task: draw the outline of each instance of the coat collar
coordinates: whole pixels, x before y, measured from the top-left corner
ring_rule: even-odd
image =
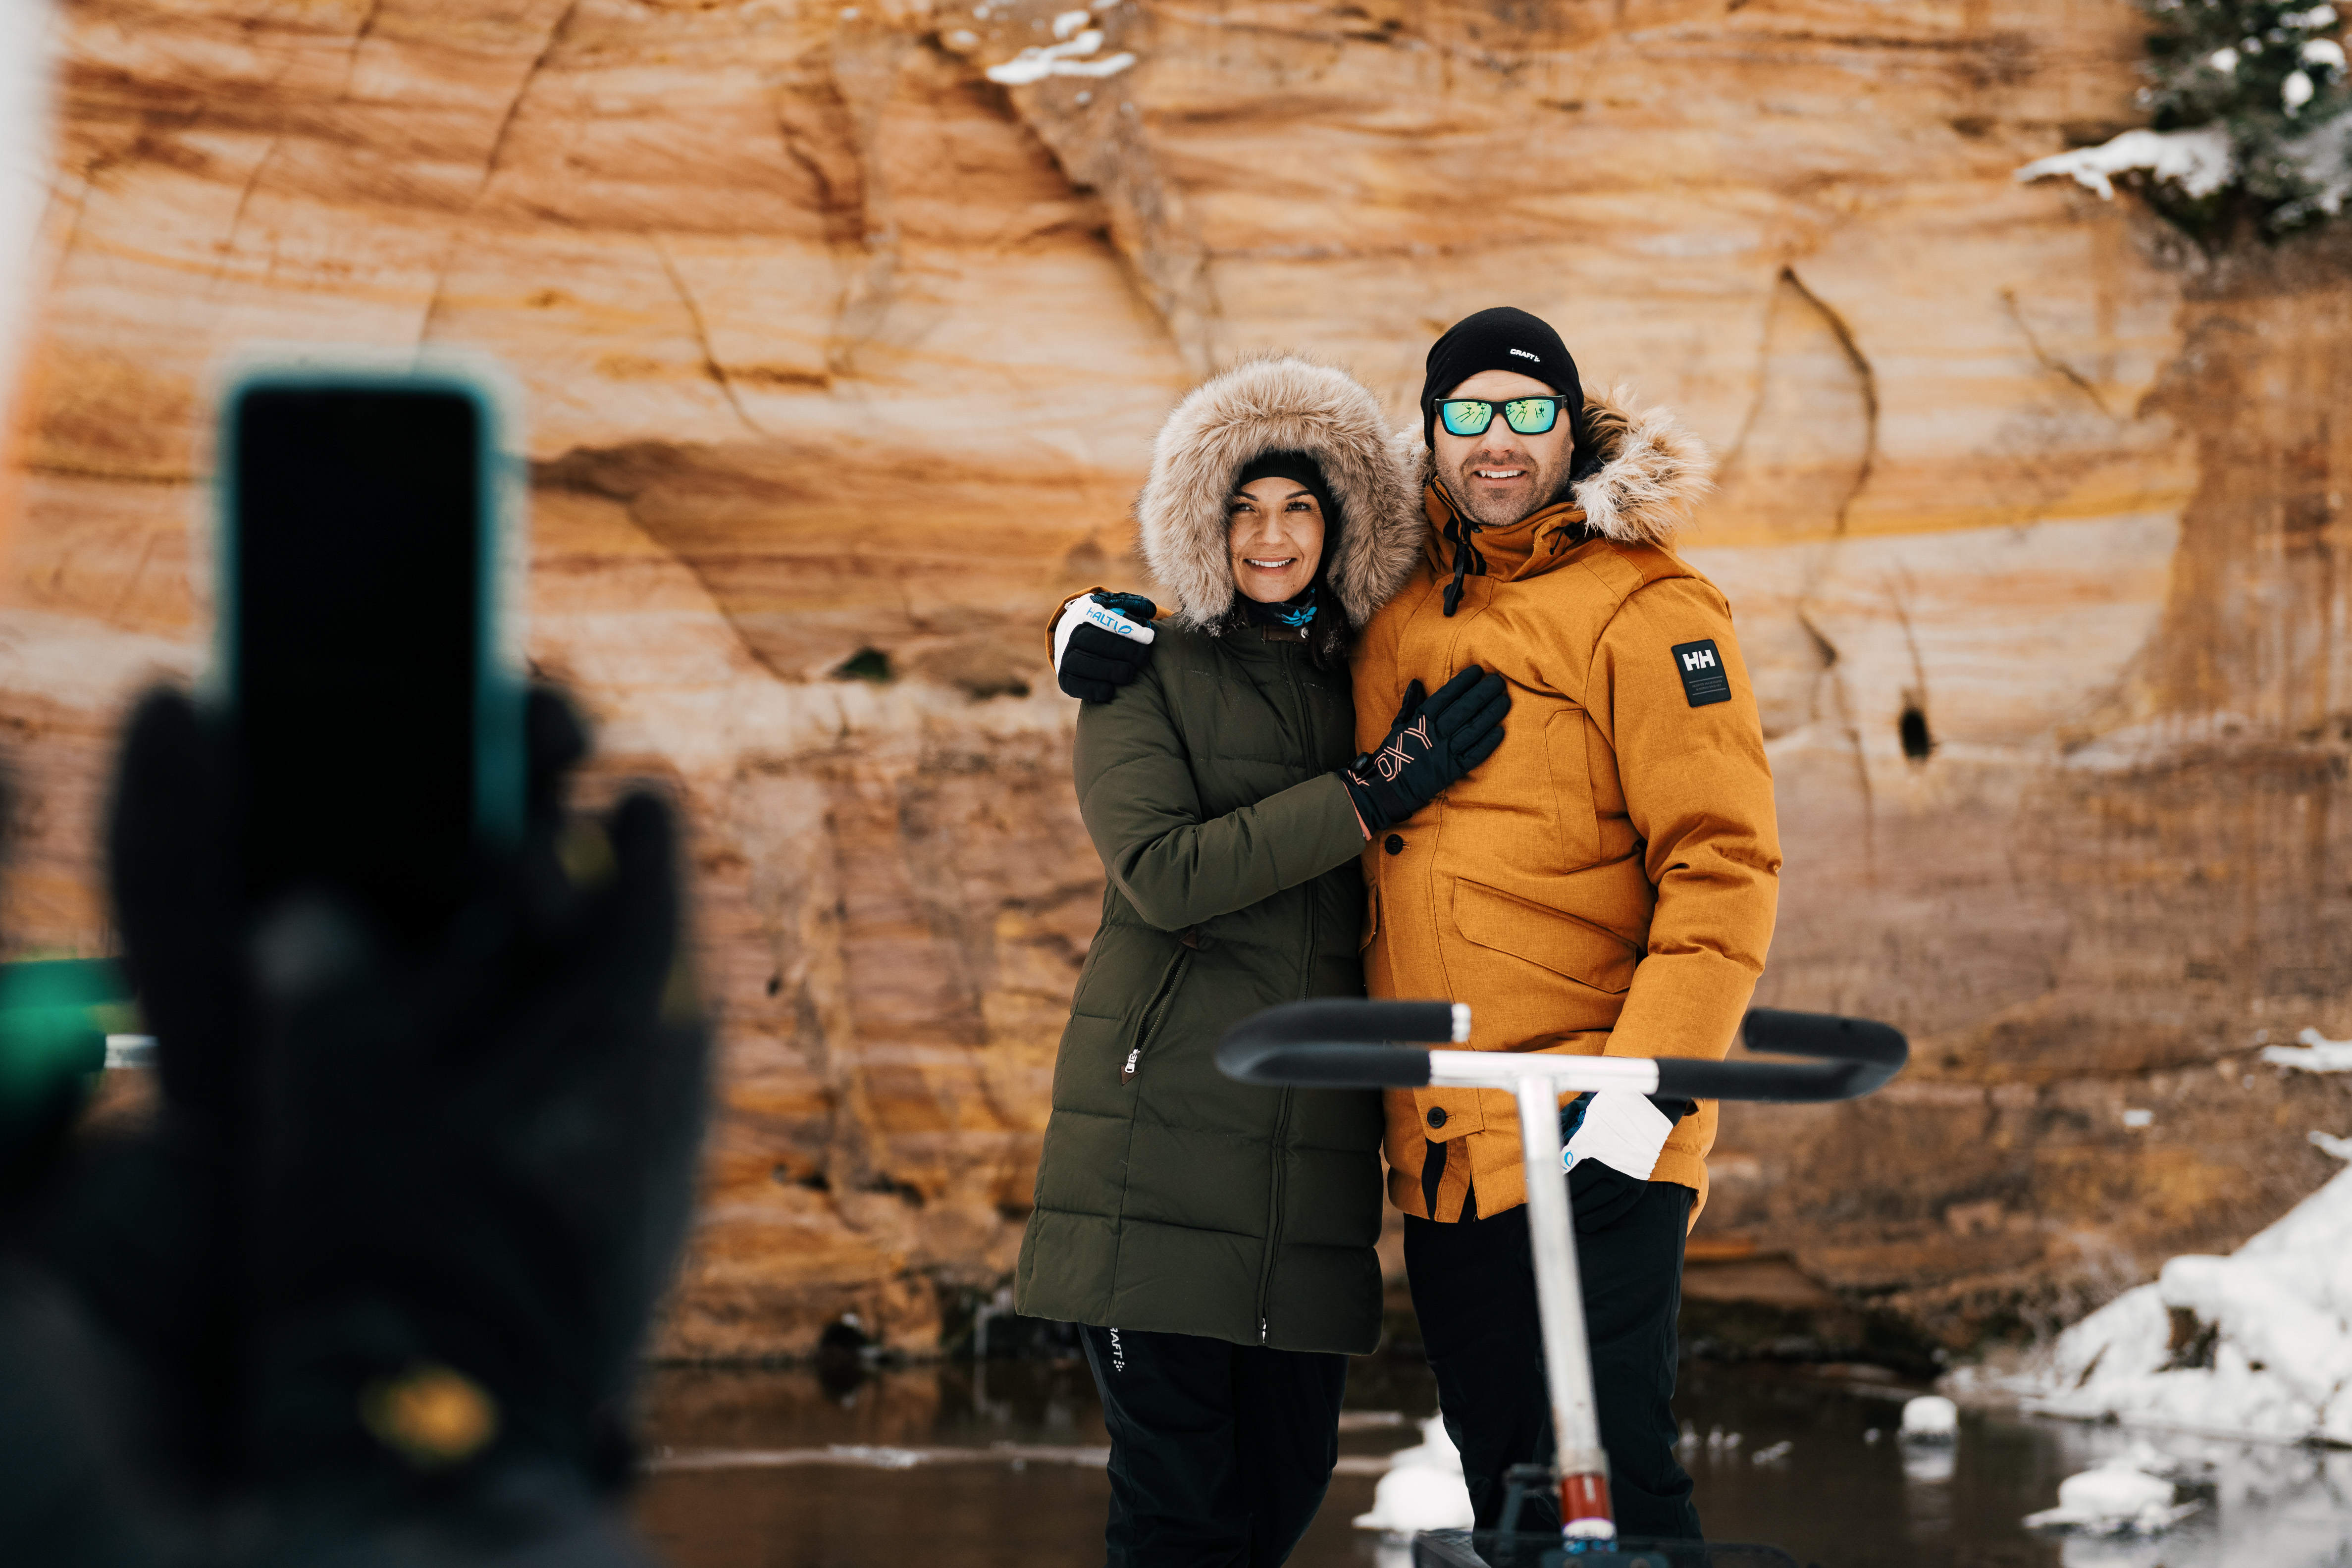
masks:
[[[1557,502],[1501,529],[1476,524],[1459,510],[1442,481],[1433,479],[1424,489],[1424,511],[1431,526],[1424,543],[1426,560],[1440,577],[1450,577],[1465,540],[1473,553],[1469,572],[1506,582],[1538,577],[1564,563],[1575,547],[1597,536],[1588,526],[1586,510],[1571,501]]]

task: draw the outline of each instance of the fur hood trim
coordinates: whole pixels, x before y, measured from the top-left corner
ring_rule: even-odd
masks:
[[[1289,355],[1250,360],[1205,382],[1182,399],[1156,438],[1150,476],[1136,504],[1145,557],[1158,584],[1173,596],[1179,623],[1205,630],[1219,626],[1234,611],[1238,595],[1228,550],[1231,498],[1237,473],[1254,458],[1275,450],[1298,450],[1316,457],[1342,516],[1339,554],[1326,563],[1326,575],[1350,625],[1360,627],[1402,586],[1419,561],[1427,526],[1409,468],[1402,467],[1380,405],[1370,393],[1346,372]]]
[[[1570,486],[1570,498],[1584,510],[1586,526],[1594,533],[1622,543],[1670,546],[1678,530],[1688,522],[1696,505],[1713,489],[1713,458],[1706,447],[1664,407],[1638,407],[1629,389],[1621,387],[1585,395],[1584,432],[1601,465]],[[1417,469],[1425,484],[1433,473],[1433,455],[1414,429],[1401,438],[1417,451]]]

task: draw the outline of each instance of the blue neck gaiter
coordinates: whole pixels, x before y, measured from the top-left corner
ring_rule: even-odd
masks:
[[[1275,625],[1294,628],[1304,627],[1313,620],[1318,609],[1318,585],[1310,584],[1308,588],[1289,601],[1267,604],[1243,597],[1241,601],[1245,614],[1252,621],[1264,625]]]

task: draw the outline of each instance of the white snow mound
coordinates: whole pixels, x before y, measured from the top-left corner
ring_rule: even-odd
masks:
[[[1471,1528],[1475,1513],[1465,1482],[1459,1454],[1438,1416],[1422,1422],[1423,1444],[1393,1454],[1390,1470],[1377,1482],[1373,1509],[1351,1521],[1355,1528],[1409,1533],[1423,1530]]]
[[[1901,1437],[1909,1441],[1950,1442],[1956,1440],[1958,1426],[1958,1406],[1951,1399],[1931,1394],[1912,1398],[1905,1404],[1901,1416]]]
[[[2133,1450],[2060,1482],[2058,1507],[2028,1516],[2022,1522],[2030,1529],[2074,1531],[2096,1535],[2151,1535],[2162,1532],[2198,1510],[2198,1503],[2176,1504],[2174,1481],[2152,1471],[2166,1468],[2164,1459],[2144,1445],[2136,1445]]]
[[[2165,132],[2143,129],[2126,132],[2101,144],[2041,159],[2017,170],[2014,178],[2021,183],[2059,175],[2068,176],[2108,200],[2114,196],[2113,174],[2143,170],[2159,180],[2174,183],[2192,199],[2214,194],[2234,178],[2235,165],[2227,131],[2217,125]]]
[[[2229,1257],[2179,1257],[2168,1261],[2156,1282],[2128,1291],[2062,1334],[2038,1365],[2003,1383],[2036,1412],[2256,1440],[2352,1445],[2352,1170],[2346,1170]],[[2352,1154],[2352,1141],[2327,1140]]]

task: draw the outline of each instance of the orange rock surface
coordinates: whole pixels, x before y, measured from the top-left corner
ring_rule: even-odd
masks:
[[[223,355],[253,340],[466,346],[500,355],[525,389],[533,489],[530,657],[596,715],[605,773],[667,777],[693,809],[706,974],[721,1010],[726,1076],[701,1226],[661,1347],[689,1357],[800,1353],[844,1310],[901,1348],[936,1343],[943,1301],[1003,1278],[1026,1208],[1056,1033],[1097,912],[1101,878],[1066,784],[1069,710],[1044,672],[1041,612],[1072,587],[1139,580],[1126,513],[1160,416],[1193,376],[1242,353],[1292,347],[1348,363],[1409,419],[1427,342],[1459,314],[1508,300],[1554,320],[1592,381],[1678,405],[1725,461],[1688,553],[1731,594],[1768,718],[1790,864],[1766,1001],[1885,1016],[1913,1033],[1917,1067],[1876,1101],[1839,1110],[1734,1112],[1704,1231],[1790,1251],[1811,1275],[1958,1336],[2084,1301],[2267,1221],[2328,1173],[2303,1132],[2352,1122],[2352,1091],[2254,1064],[2259,1040],[2352,1025],[2352,897],[2340,804],[2352,745],[2338,495],[2352,306],[2340,239],[2209,257],[2124,199],[2011,178],[2022,163],[2131,124],[2141,18],[2120,0],[1139,0],[803,3],[799,0],[76,0],[63,9],[58,189],[47,214],[0,649],[0,708],[26,796],[4,912],[13,948],[102,949],[93,837],[110,724],[141,681],[194,669],[210,624],[204,538],[208,412]],[[1062,37],[1079,73],[1002,87],[985,72]],[[887,657],[887,682],[835,677],[863,649]]]

